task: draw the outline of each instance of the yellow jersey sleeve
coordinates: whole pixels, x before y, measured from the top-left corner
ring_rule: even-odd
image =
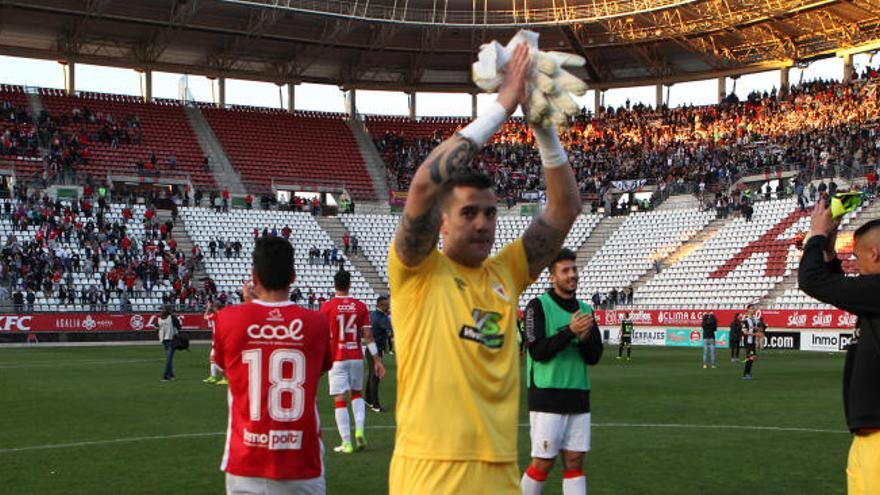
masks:
[[[412,267],[407,266],[401,259],[396,250],[396,240],[393,240],[390,247],[388,257],[388,268],[389,288],[392,293],[405,294],[410,295],[415,297],[419,297],[425,289],[426,285],[438,262],[440,255],[439,251],[434,247],[426,259],[422,261],[419,265]]]
[[[494,257],[493,262],[499,269],[506,270],[512,280],[517,296],[535,281],[529,275],[529,267],[523,243],[522,238],[518,238],[506,246]]]

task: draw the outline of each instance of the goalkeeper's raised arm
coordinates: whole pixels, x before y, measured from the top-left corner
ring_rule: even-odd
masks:
[[[526,81],[529,70],[529,52],[526,44],[517,46],[508,65],[503,84],[499,90],[496,102],[479,117],[466,127],[436,147],[416,171],[410,186],[401,222],[395,235],[395,249],[402,262],[408,266],[418,266],[437,245],[441,220],[441,200],[450,179],[457,171],[470,169],[476,154],[524,100]]]
[[[535,280],[555,257],[561,248],[566,237],[581,210],[581,201],[573,171],[569,163],[568,156],[561,144],[555,126],[543,127],[532,124],[532,131],[542,160],[546,190],[547,202],[546,207],[532,222],[523,236],[523,242],[529,265],[529,274]]]

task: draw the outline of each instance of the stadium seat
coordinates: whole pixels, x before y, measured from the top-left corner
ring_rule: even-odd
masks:
[[[345,123],[343,114],[316,114],[310,111],[297,113],[257,111],[248,108],[220,109],[205,106],[202,111],[247,188],[254,192],[269,192],[273,180],[305,186],[319,187],[323,185],[343,187],[357,200],[376,200],[372,182],[352,132]]]
[[[309,264],[307,252],[314,246],[322,250],[333,247],[333,242],[310,214],[300,212],[245,210],[233,210],[228,213],[218,213],[211,209],[196,207],[182,207],[181,214],[188,236],[205,254],[206,271],[216,284],[218,292],[225,292],[231,296],[241,289],[243,282],[250,279],[252,262],[250,255],[254,246],[253,229],[276,228],[279,233],[286,225],[292,229],[290,240],[295,250],[295,263],[297,278],[292,287],[299,287],[305,297],[311,288],[317,296],[328,298],[334,294],[333,275],[339,270],[337,265],[329,266]],[[358,270],[346,259],[344,266],[352,275],[351,295],[369,304],[373,304],[377,296]],[[210,257],[209,242],[213,239],[243,243],[240,257],[227,258],[219,249],[216,257]]]

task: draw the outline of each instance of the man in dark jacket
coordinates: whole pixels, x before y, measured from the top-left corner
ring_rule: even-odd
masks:
[[[706,369],[709,361],[709,357],[711,354],[711,365],[713,369],[716,368],[716,344],[715,333],[717,329],[717,319],[713,312],[704,314],[702,321],[703,353],[703,368]]]
[[[376,305],[376,310],[370,313],[371,330],[378,352],[381,359],[392,332],[391,320],[388,315],[390,304],[387,296],[379,296]],[[379,395],[379,385],[381,380],[371,365],[369,368],[369,380],[366,389],[366,395],[367,403],[371,409],[376,412],[382,411]]]
[[[849,494],[880,494],[880,388],[876,385],[880,372],[880,305],[877,298],[880,293],[880,219],[873,220],[860,227],[854,234],[853,252],[857,261],[859,277],[846,277],[834,248],[839,223],[833,220],[828,205],[820,199],[812,215],[810,237],[805,246],[799,270],[799,286],[807,295],[858,316],[856,328],[847,351],[844,372],[844,410],[848,426],[854,437],[849,454],[847,473]]]
[[[739,360],[739,356],[742,337],[742,321],[740,313],[736,313],[734,316],[730,326],[730,330],[729,341],[731,362],[735,362]]]
[[[33,312],[36,299],[36,295],[34,291],[29,288],[26,295],[27,307],[27,312]]]
[[[16,313],[20,314],[24,312],[24,295],[20,289],[17,289],[13,296],[14,309]]]

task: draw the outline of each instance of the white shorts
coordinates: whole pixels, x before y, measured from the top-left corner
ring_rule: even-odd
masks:
[[[364,374],[364,364],[363,360],[346,360],[342,361],[335,361],[329,373],[329,387],[331,395],[340,395],[350,391],[359,391],[363,390]]]
[[[532,458],[550,459],[555,458],[561,450],[576,452],[588,452],[590,449],[591,413],[579,414],[560,414],[530,411],[530,420],[531,454]]]
[[[226,495],[324,495],[327,491],[324,477],[302,480],[275,480],[266,478],[238,476],[226,473]]]

